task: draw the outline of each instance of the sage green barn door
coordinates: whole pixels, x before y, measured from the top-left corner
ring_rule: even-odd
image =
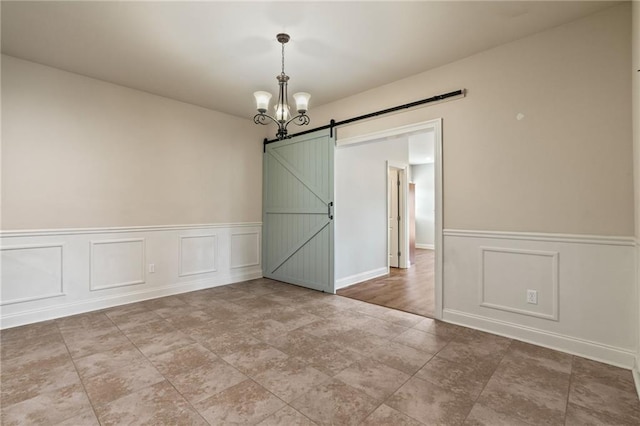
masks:
[[[333,173],[335,140],[325,130],[272,143],[266,146],[263,163],[263,273],[265,277],[322,291],[334,293],[334,225],[333,220],[334,178]]]

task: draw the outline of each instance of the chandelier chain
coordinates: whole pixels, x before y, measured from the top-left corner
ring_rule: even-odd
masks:
[[[284,67],[285,62],[284,55],[285,43],[281,43],[282,47],[282,74],[285,74]]]

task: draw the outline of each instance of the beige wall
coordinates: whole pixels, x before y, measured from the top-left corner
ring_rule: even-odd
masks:
[[[634,229],[630,93],[630,4],[625,4],[574,22],[311,111],[314,126],[325,124],[330,118],[341,119],[460,88],[468,89],[468,97],[339,129],[339,138],[443,116],[444,148],[445,228],[615,235],[633,235]],[[261,140],[265,129],[246,120],[16,59],[2,56],[2,229],[17,229],[259,221],[261,205]],[[516,120],[517,113],[524,113],[524,120]]]
[[[326,124],[330,118],[339,120],[462,88],[469,90],[466,98],[406,112],[339,129],[338,138],[443,117],[444,228],[613,235],[634,235],[634,222],[630,78],[630,4],[623,4],[566,25],[489,50],[465,59],[310,111],[314,125]],[[525,114],[522,121],[515,120],[518,113]]]
[[[262,140],[266,131],[250,121],[3,55],[2,60],[2,229],[35,229],[250,222],[261,221],[261,194]]]

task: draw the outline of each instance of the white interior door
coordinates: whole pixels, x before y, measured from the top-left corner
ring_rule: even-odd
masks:
[[[334,191],[334,157],[335,141],[326,130],[267,144],[263,159],[263,275],[273,279],[335,294],[334,263],[334,226],[333,213]]]

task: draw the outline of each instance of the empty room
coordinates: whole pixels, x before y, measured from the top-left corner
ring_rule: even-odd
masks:
[[[527,425],[640,425],[640,8],[639,1],[373,1],[369,2],[175,1],[1,1],[0,115],[0,423],[4,425]]]

